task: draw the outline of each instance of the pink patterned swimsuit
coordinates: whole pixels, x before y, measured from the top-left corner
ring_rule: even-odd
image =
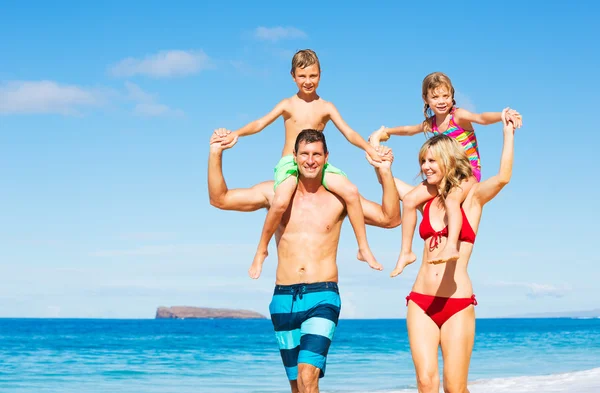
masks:
[[[439,131],[436,123],[435,114],[432,118],[432,132],[435,134],[444,134],[459,142],[463,146],[473,168],[473,174],[479,183],[481,180],[481,167],[477,141],[474,130],[465,130],[454,121],[454,113],[457,108],[453,107],[450,113],[451,116],[449,121],[447,130],[442,132]]]

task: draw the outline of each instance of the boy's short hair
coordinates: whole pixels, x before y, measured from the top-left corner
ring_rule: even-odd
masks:
[[[291,73],[295,75],[295,70],[298,68],[304,68],[312,65],[317,64],[320,73],[320,65],[319,60],[316,54],[313,50],[309,49],[304,49],[296,52],[292,60],[292,64]]]

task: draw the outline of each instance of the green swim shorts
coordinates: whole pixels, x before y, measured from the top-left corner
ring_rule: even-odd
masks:
[[[293,176],[297,178],[298,176],[298,168],[293,156],[294,155],[287,155],[282,157],[275,167],[274,170],[274,178],[275,182],[274,189],[275,189],[285,180],[289,177]],[[339,174],[347,178],[347,175],[343,171],[328,163],[326,163],[324,167],[324,172],[327,173]],[[325,177],[323,177],[322,183],[325,188],[328,189],[325,183]]]

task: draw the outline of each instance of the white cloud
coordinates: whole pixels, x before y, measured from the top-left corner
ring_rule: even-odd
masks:
[[[104,100],[105,93],[97,89],[88,89],[73,85],[61,85],[53,81],[12,81],[0,86],[0,114],[35,113],[56,113],[66,115],[77,115],[79,107],[100,105]]]
[[[543,297],[547,296],[554,297],[562,297],[566,295],[566,292],[570,291],[570,288],[568,286],[558,287],[552,285],[546,284],[531,283],[519,282],[506,282],[502,281],[495,284],[498,286],[505,287],[516,287],[523,288],[527,290],[527,296],[532,297]]]
[[[293,27],[277,27],[269,28],[261,26],[255,29],[254,34],[255,38],[268,41],[275,42],[285,39],[306,38],[307,34],[301,30]]]
[[[193,51],[172,50],[168,51],[162,51],[152,55],[149,55],[142,59],[138,59],[130,57],[123,60],[110,68],[110,72],[115,76],[122,77],[128,77],[136,75],[143,75],[160,78],[161,77],[170,77],[190,75],[198,72],[211,66],[210,58],[201,50]]]
[[[173,109],[166,105],[156,102],[158,97],[157,95],[148,93],[135,84],[127,81],[125,82],[125,86],[128,92],[128,98],[137,102],[133,112],[137,115],[150,117],[163,116],[183,116],[184,112],[179,109]]]

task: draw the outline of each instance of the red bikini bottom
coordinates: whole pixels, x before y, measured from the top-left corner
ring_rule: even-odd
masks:
[[[416,292],[412,292],[406,297],[407,305],[409,300],[411,300],[418,306],[436,323],[439,328],[450,318],[455,314],[471,305],[478,305],[474,294],[468,298],[452,298],[435,296],[422,294]]]

